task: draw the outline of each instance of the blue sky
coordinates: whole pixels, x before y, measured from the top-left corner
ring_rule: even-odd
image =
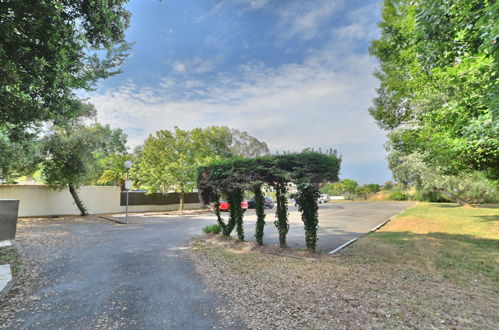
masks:
[[[377,83],[372,74],[377,64],[376,60],[368,55],[369,41],[377,37],[380,8],[379,1],[361,0],[288,0],[221,0],[217,1],[197,0],[134,0],[127,5],[132,14],[131,25],[127,33],[127,40],[135,43],[122,67],[123,73],[99,83],[95,91],[88,95],[97,108],[99,121],[124,130],[128,134],[130,147],[141,144],[148,135],[160,129],[170,129],[176,126],[185,129],[215,125],[224,125],[242,130],[266,142],[273,152],[285,150],[300,151],[307,147],[336,148],[343,157],[341,178],[351,178],[363,183],[383,183],[391,177],[386,162],[386,153],[383,148],[385,133],[378,128],[368,113]]]

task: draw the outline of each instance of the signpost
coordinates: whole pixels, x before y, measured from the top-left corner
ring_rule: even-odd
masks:
[[[132,182],[129,178],[129,171],[133,164],[132,161],[128,160],[129,161],[125,161],[124,166],[126,170],[127,176],[127,178],[125,182],[126,198],[126,214],[125,223],[128,223],[128,212],[129,196],[129,192],[132,186]]]

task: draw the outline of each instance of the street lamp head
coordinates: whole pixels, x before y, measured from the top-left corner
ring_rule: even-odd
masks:
[[[131,168],[133,164],[132,161],[128,160],[124,162],[124,166],[127,170]]]

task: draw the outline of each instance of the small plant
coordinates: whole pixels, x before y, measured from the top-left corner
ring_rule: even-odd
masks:
[[[203,232],[206,234],[220,234],[222,230],[221,226],[218,224],[213,224],[211,225],[210,225],[203,227]]]
[[[408,196],[404,193],[399,191],[395,192],[394,191],[391,195],[390,193],[389,200],[403,201],[408,200]]]

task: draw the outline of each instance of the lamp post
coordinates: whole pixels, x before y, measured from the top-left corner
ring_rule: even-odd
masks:
[[[131,180],[129,180],[129,171],[131,168],[133,164],[132,161],[128,160],[124,162],[124,166],[126,170],[127,176],[125,181],[126,199],[126,216],[125,223],[128,223],[128,213],[129,195],[129,191],[131,188]]]

